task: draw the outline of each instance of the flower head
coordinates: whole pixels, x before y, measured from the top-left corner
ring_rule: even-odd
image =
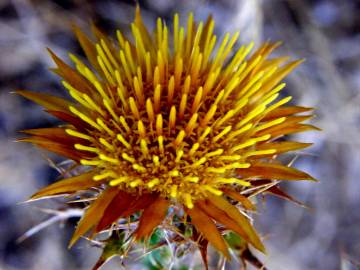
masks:
[[[259,186],[262,180],[314,180],[309,175],[275,161],[275,157],[282,153],[307,147],[310,144],[276,140],[287,134],[315,129],[310,125],[300,123],[311,116],[294,116],[311,109],[286,105],[292,97],[280,97],[280,92],[286,85],[280,81],[302,61],[298,60],[289,62],[287,57],[267,58],[279,44],[267,42],[251,54],[253,43],[234,49],[240,33],[228,34],[216,46],[217,38],[213,33],[214,23],[211,17],[204,23],[196,24],[191,13],[186,26],[180,26],[178,14],[174,16],[172,31],[158,18],[154,36],[149,33],[137,9],[135,20],[131,25],[132,41],[118,31],[116,43],[94,27],[97,42],[93,42],[76,27],[75,32],[90,64],[87,65],[74,55],[69,55],[76,68],[70,67],[51,52],[52,57],[57,65],[55,72],[64,79],[62,83],[72,97],[71,101],[43,94],[24,91],[18,93],[44,106],[49,113],[66,122],[62,127],[28,130],[32,137],[23,139],[73,160],[84,166],[83,173],[57,182],[36,193],[33,198],[76,192],[94,187],[101,187],[101,192],[87,209],[76,230],[71,244],[93,227],[95,233],[107,228],[120,218],[125,218],[143,209],[134,237],[138,239],[150,236],[152,232],[165,218],[170,207],[181,206],[191,219],[191,224],[216,248],[228,257],[227,247],[217,227],[217,223],[237,233],[259,250],[265,251],[260,239],[248,220],[234,205],[238,204],[248,211],[252,206],[246,195]],[[179,215],[186,223],[186,214]]]

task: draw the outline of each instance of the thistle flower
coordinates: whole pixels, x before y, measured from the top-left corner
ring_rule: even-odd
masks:
[[[185,26],[180,26],[178,14],[174,16],[172,33],[159,17],[153,36],[149,33],[141,18],[138,7],[131,27],[133,43],[118,30],[116,43],[93,26],[93,31],[97,39],[95,43],[76,27],[73,27],[90,65],[85,64],[74,55],[69,55],[76,68],[72,68],[50,51],[57,67],[54,71],[63,78],[62,83],[72,97],[72,101],[49,95],[19,90],[19,94],[45,107],[47,112],[67,123],[58,127],[26,130],[32,136],[22,140],[64,156],[83,166],[82,173],[56,182],[33,195],[32,199],[61,194],[71,194],[97,187],[101,190],[87,208],[74,233],[70,246],[91,229],[96,233],[103,231],[121,218],[133,217],[139,223],[132,235],[135,240],[148,239],[156,227],[164,221],[170,208],[177,207],[184,210],[175,213],[182,224],[189,224],[226,257],[231,257],[219,226],[237,233],[248,243],[259,250],[265,252],[262,242],[246,216],[240,210],[255,210],[248,196],[261,185],[276,180],[315,180],[308,174],[281,164],[276,158],[279,154],[304,148],[311,144],[276,139],[289,134],[316,129],[313,125],[302,124],[312,115],[295,115],[312,109],[303,107],[286,105],[292,97],[280,98],[280,92],[286,85],[281,80],[303,60],[288,61],[288,57],[267,58],[279,44],[267,42],[251,54],[253,43],[234,49],[240,33],[226,34],[215,50],[217,38],[214,34],[214,21],[210,16],[205,23],[196,24],[191,13]]]

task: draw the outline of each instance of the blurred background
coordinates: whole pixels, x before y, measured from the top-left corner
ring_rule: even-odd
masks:
[[[281,185],[286,191],[308,205],[310,210],[276,198],[266,197],[266,204],[261,204],[259,214],[255,216],[256,225],[264,237],[268,248],[268,256],[259,256],[269,270],[298,270],[308,269],[345,270],[360,269],[360,43],[360,2],[355,0],[253,0],[184,1],[149,0],[140,2],[145,22],[152,28],[157,17],[161,16],[170,24],[174,13],[179,12],[183,23],[188,12],[194,11],[196,20],[204,19],[211,13],[217,22],[216,33],[222,37],[226,31],[240,30],[242,43],[254,40],[257,45],[266,40],[281,40],[285,43],[274,53],[307,59],[287,80],[287,91],[299,105],[316,107],[316,118],[310,122],[322,128],[323,132],[309,132],[296,136],[300,141],[314,142],[314,146],[297,155],[295,166],[313,175],[320,183],[293,182]],[[58,209],[63,204],[60,199],[28,204],[20,204],[39,188],[53,182],[58,175],[54,165],[63,160],[25,144],[13,142],[20,136],[19,130],[30,128],[44,127],[59,124],[38,106],[10,92],[19,89],[26,89],[65,95],[58,78],[47,69],[53,66],[45,47],[49,47],[66,60],[68,51],[80,54],[80,49],[70,29],[70,23],[74,22],[84,29],[91,20],[111,35],[118,28],[125,30],[133,18],[135,1],[100,0],[96,1],[74,0],[61,1],[19,0],[0,0],[0,269],[46,269],[50,270],[75,269],[89,269],[96,261],[101,251],[83,241],[70,250],[66,248],[79,212],[75,211],[56,218],[48,209]],[[44,221],[44,229],[21,242],[23,233]],[[149,269],[138,261],[126,269]],[[115,260],[103,269],[116,269],[120,267]]]

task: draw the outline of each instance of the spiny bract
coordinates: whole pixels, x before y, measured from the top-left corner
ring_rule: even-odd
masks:
[[[69,54],[77,69],[69,66],[51,52],[52,57],[57,65],[55,72],[64,79],[62,83],[72,97],[72,101],[48,95],[25,91],[17,91],[21,95],[34,101],[45,107],[47,112],[68,124],[59,127],[29,130],[25,131],[32,136],[22,140],[27,141],[85,165],[84,173],[62,180],[39,191],[32,198],[61,194],[72,194],[95,187],[101,187],[102,191],[90,205],[79,223],[70,245],[93,227],[95,233],[104,230],[119,219],[143,210],[134,235],[135,239],[147,238],[166,217],[169,207],[180,205],[191,219],[191,224],[218,250],[228,258],[228,249],[216,224],[220,224],[236,233],[259,250],[264,251],[264,247],[247,218],[235,207],[235,201],[245,210],[254,210],[247,197],[266,180],[314,180],[310,175],[280,164],[275,158],[278,154],[307,147],[310,144],[275,140],[287,134],[315,129],[313,126],[300,123],[312,116],[294,116],[311,109],[297,106],[284,106],[292,97],[279,98],[279,93],[286,85],[280,81],[302,61],[287,62],[289,57],[267,58],[279,44],[266,43],[250,55],[253,44],[245,45],[233,50],[240,33],[226,34],[215,51],[217,37],[214,33],[214,22],[211,17],[204,23],[196,24],[191,13],[185,27],[180,26],[178,14],[174,16],[172,34],[162,20],[158,18],[155,33],[151,35],[142,21],[139,9],[136,10],[135,22],[131,24],[132,41],[117,31],[117,42],[112,41],[94,26],[93,31],[97,39],[95,44],[75,26],[75,32],[91,66],[86,65],[74,55]],[[176,212],[182,221],[187,223],[186,215]]]

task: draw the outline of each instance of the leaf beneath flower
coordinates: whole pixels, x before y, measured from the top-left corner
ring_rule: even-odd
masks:
[[[256,248],[264,253],[266,253],[265,248],[255,230],[248,220],[236,207],[231,204],[225,199],[223,197],[210,194],[208,194],[208,199],[214,206],[222,211],[232,220],[237,224],[240,229],[236,230],[242,237]],[[227,225],[231,225],[230,223]]]
[[[283,106],[278,108],[268,113],[262,120],[262,121],[266,121],[273,120],[278,118],[285,117],[291,115],[293,115],[299,113],[311,111],[313,110],[313,108],[298,106]]]
[[[228,259],[230,259],[230,255],[228,251],[228,248],[223,238],[212,219],[205,213],[202,209],[195,205],[193,209],[185,208],[185,210],[191,218],[191,222],[202,235],[205,238],[219,251]]]
[[[111,188],[107,188],[91,203],[90,207],[86,210],[84,215],[78,224],[77,228],[72,237],[69,244],[69,249],[73,246],[77,240],[89,230],[98,223],[104,212],[113,199],[118,193],[119,189],[115,187]]]
[[[245,209],[254,211],[256,210],[256,206],[246,197],[237,192],[237,191],[229,189],[223,189],[223,192],[234,200],[238,201]]]
[[[42,189],[31,196],[31,200],[33,200],[48,196],[56,195],[61,194],[66,194],[76,192],[82,190],[86,190],[96,185],[92,178],[96,173],[95,171],[91,171],[74,177],[67,178],[56,182]]]
[[[30,92],[31,91],[21,90],[17,90],[16,93],[44,107],[49,110],[53,110],[57,111],[68,112],[69,110],[69,106],[73,105],[70,101],[54,96],[42,93]]]
[[[142,239],[143,237],[148,238],[151,234],[154,229],[163,221],[166,216],[168,209],[169,205],[169,201],[163,198],[159,197],[157,199],[146,208],[145,209],[141,215],[141,216],[138,227],[134,234],[136,239]]]
[[[298,170],[294,168],[289,167],[277,164],[267,163],[253,163],[250,168],[244,169],[237,169],[237,173],[242,177],[256,178],[280,180],[305,180],[318,181],[308,174],[304,172]]]

